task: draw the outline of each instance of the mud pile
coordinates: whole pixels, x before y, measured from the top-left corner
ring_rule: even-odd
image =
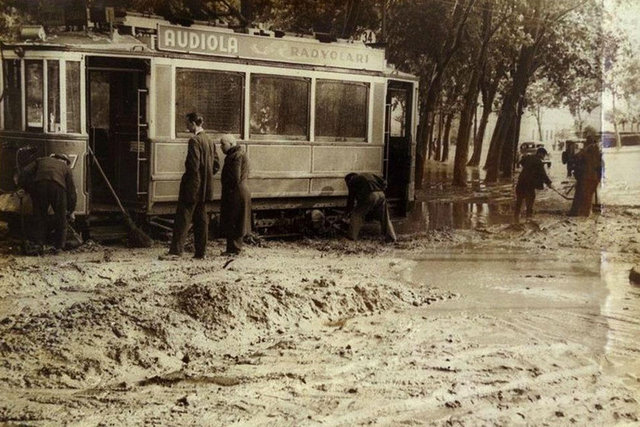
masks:
[[[0,381],[15,387],[85,388],[100,383],[137,382],[164,372],[181,369],[185,363],[205,363],[206,359],[221,358],[222,341],[232,344],[260,342],[306,324],[315,323],[338,325],[352,317],[405,307],[426,305],[455,296],[424,284],[416,285],[404,282],[397,272],[405,268],[408,261],[392,261],[374,256],[358,263],[313,249],[304,249],[305,257],[295,257],[301,250],[277,249],[287,252],[286,265],[281,260],[259,254],[238,259],[225,269],[221,258],[198,263],[186,258],[180,261],[156,261],[163,248],[131,254],[126,248],[97,250],[95,246],[86,252],[77,251],[72,262],[61,256],[43,258],[39,265],[30,264],[31,259],[14,258],[11,263],[3,263],[1,273],[6,285],[2,290],[6,301],[14,302],[0,317]],[[371,274],[381,263],[386,264],[388,275]],[[256,248],[257,252],[269,250]]]

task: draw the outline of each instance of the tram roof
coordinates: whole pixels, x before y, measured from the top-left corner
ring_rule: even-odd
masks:
[[[228,28],[204,25],[193,25],[189,27],[174,25],[162,20],[146,22],[145,27],[121,26],[120,31],[127,31],[132,34],[121,34],[115,29],[113,33],[96,31],[92,29],[85,31],[63,31],[49,34],[44,38],[23,39],[5,43],[6,47],[15,48],[20,47],[26,50],[52,50],[123,53],[144,56],[178,56],[182,58],[219,58],[262,61],[305,66],[314,66],[345,69],[386,75],[389,71],[383,49],[370,47],[361,42],[336,41],[332,42],[322,42],[314,38],[285,35],[277,38],[273,33],[267,32],[270,36],[250,34],[234,31]],[[405,78],[414,79],[408,73]]]

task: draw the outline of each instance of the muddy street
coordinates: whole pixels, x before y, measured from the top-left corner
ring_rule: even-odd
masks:
[[[229,262],[223,256],[197,262],[186,257],[179,261],[162,260],[166,247],[138,250],[89,244],[73,253],[42,258],[13,256],[5,246],[1,269],[1,419],[8,423],[104,425],[141,424],[326,424],[330,425],[377,424],[485,425],[490,424],[608,425],[637,423],[640,412],[640,321],[640,288],[628,284],[628,273],[640,253],[636,211],[616,209],[582,221],[543,213],[532,222],[517,226],[502,224],[464,230],[436,230],[416,235],[404,235],[396,244],[386,246],[371,238],[356,243],[341,239],[268,242]]]

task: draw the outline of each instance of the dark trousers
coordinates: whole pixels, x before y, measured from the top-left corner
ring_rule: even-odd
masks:
[[[533,212],[533,207],[535,200],[536,195],[535,188],[531,187],[522,187],[516,186],[516,203],[514,216],[516,221],[519,221],[521,208],[524,201],[526,212],[526,218],[531,217]]]
[[[171,254],[181,255],[183,251],[186,238],[189,227],[193,221],[194,244],[195,248],[195,256],[204,256],[208,239],[208,223],[209,219],[204,201],[190,204],[179,202],[176,210],[172,240],[170,251]]]
[[[384,192],[371,192],[364,203],[358,202],[350,217],[349,232],[349,237],[353,240],[357,240],[361,229],[368,217],[380,221],[382,232],[388,240],[396,241],[396,236],[394,228],[391,222],[385,197]]]
[[[226,251],[230,253],[237,253],[241,252],[243,244],[243,236],[239,236],[241,237],[227,237],[226,240]]]
[[[40,181],[36,183],[32,200],[35,219],[35,238],[36,244],[42,245],[48,232],[47,222],[49,207],[51,206],[54,212],[54,219],[55,235],[54,246],[58,249],[63,249],[66,242],[67,220],[66,222],[67,206],[67,201],[66,192],[64,188],[55,182],[46,180],[47,181]]]

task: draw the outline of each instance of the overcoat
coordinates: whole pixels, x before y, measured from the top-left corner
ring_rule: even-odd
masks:
[[[545,184],[549,185],[551,182],[544,168],[544,165],[541,160],[537,155],[525,155],[520,162],[522,170],[519,176],[517,184],[517,189],[526,190],[543,189]]]
[[[247,184],[249,169],[248,159],[240,146],[234,146],[227,152],[221,174],[222,191],[221,200],[221,217],[220,222],[222,234],[230,238],[238,238],[251,233],[251,196]]]
[[[181,180],[179,196],[179,202],[190,204],[209,201],[213,201],[213,177],[220,167],[218,155],[214,143],[204,130],[191,137],[188,144],[188,150],[185,162],[185,171]]]

